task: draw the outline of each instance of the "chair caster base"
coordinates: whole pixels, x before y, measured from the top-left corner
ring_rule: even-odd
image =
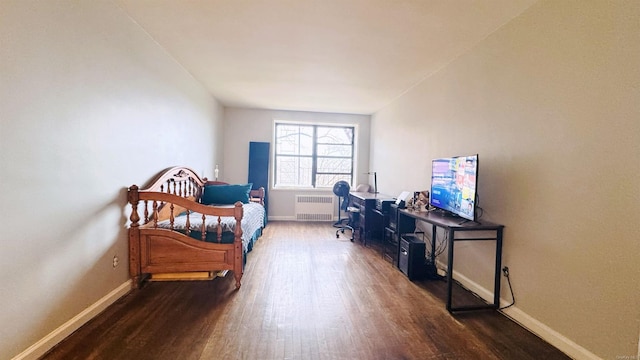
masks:
[[[344,226],[344,227],[337,230],[336,233],[336,238],[338,238],[340,237],[339,233],[340,233],[344,234],[345,230],[351,230],[351,234],[350,241],[353,242],[354,240],[354,233],[353,235],[354,230],[349,226]]]

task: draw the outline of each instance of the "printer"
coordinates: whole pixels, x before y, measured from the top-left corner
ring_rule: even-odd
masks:
[[[376,210],[377,210],[383,213],[387,213],[389,211],[391,203],[395,203],[395,199],[389,198],[379,198],[377,199],[376,200]]]

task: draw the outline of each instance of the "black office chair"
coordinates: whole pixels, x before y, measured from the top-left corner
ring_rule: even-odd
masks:
[[[345,181],[342,180],[335,183],[333,187],[333,192],[338,198],[338,210],[339,216],[338,221],[333,225],[339,229],[336,232],[336,238],[339,238],[339,234],[340,232],[344,234],[345,230],[351,230],[351,236],[350,240],[353,241],[354,239],[354,233],[355,231],[351,223],[353,215],[349,214],[359,211],[357,208],[353,208],[349,207],[349,196],[350,188],[349,184]],[[341,215],[343,211],[347,213],[347,217],[344,219],[342,219]]]

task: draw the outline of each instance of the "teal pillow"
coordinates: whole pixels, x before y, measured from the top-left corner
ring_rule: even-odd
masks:
[[[221,185],[208,185],[204,187],[204,191],[201,199],[201,203],[206,205],[219,204],[233,204],[239,201],[243,203],[249,203],[249,196],[252,186],[252,182],[247,184]]]

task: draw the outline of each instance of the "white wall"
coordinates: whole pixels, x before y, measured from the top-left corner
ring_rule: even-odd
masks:
[[[271,155],[273,155],[273,140],[274,120],[282,120],[304,122],[316,122],[336,124],[352,124],[357,126],[356,152],[357,164],[356,183],[368,183],[370,179],[365,173],[369,170],[369,147],[370,115],[361,115],[269,110],[233,108],[225,108],[224,153],[224,168],[221,168],[221,180],[233,183],[247,182],[248,176],[248,167],[249,145],[250,141],[271,142]],[[269,219],[276,220],[290,220],[294,218],[294,195],[312,193],[308,191],[279,189],[269,189]],[[332,194],[331,190],[326,191],[315,191],[328,194]],[[270,173],[270,179],[274,175]],[[272,167],[273,157],[270,166]]]
[[[509,266],[517,304],[509,314],[531,322],[554,337],[555,344],[579,359],[594,355],[609,359],[637,355],[640,318],[640,244],[637,226],[640,207],[640,1],[576,1],[540,1],[462,56],[374,115],[372,120],[371,163],[377,170],[382,192],[395,193],[401,190],[421,190],[429,187],[431,158],[480,153],[479,195],[486,219],[505,224],[504,264]],[[464,245],[456,250],[459,256],[455,266],[463,275],[489,289],[491,285],[486,277],[493,260],[491,251],[481,246]],[[506,283],[502,289],[503,299],[511,300]]]
[[[54,2],[2,1],[0,5],[0,147],[0,220],[2,229],[0,244],[0,358],[7,359],[19,354],[128,280],[128,251],[125,223],[126,187],[132,184],[143,184],[161,169],[175,165],[187,165],[211,177],[214,164],[222,161],[222,108],[206,91],[118,8],[111,1],[58,1]],[[120,265],[114,269],[111,262],[114,255],[119,255]]]

